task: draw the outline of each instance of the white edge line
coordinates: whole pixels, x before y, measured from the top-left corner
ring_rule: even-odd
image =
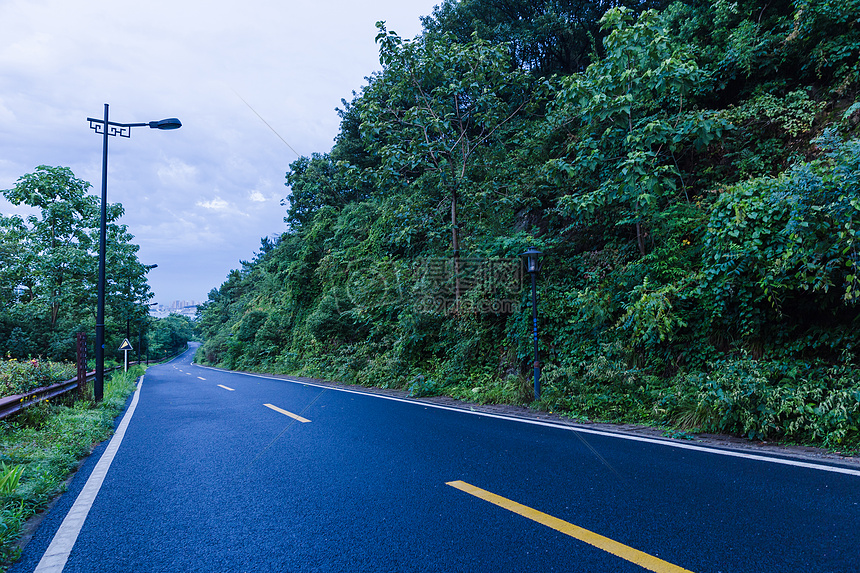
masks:
[[[71,508],[64,519],[33,573],[61,573],[64,567],[103,482],[110,466],[122,441],[138,402],[143,381],[142,375],[136,389],[131,403],[116,431]]]
[[[559,429],[670,447],[705,453],[765,462],[843,474],[860,477],[860,470],[780,458],[729,450],[718,449],[709,447],[665,440],[598,430],[576,426],[563,425],[549,422],[457,408],[378,394],[328,386],[288,379],[248,373],[244,373],[229,371],[235,374],[286,382],[389,400],[404,403],[479,416]],[[198,367],[219,370],[209,367],[197,365]]]

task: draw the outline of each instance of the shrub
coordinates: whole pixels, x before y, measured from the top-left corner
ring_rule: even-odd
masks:
[[[0,361],[0,397],[22,394],[38,388],[71,379],[76,376],[76,368],[74,364],[53,362],[36,359],[21,361],[11,359],[4,361]]]
[[[830,367],[796,363],[760,361],[742,359],[719,363],[710,374],[690,376],[681,381],[679,394],[666,401],[677,400],[676,406],[668,408],[674,421],[686,427],[715,432],[740,434],[752,439],[767,439],[820,444],[829,447],[843,446],[857,441],[860,421],[860,368],[844,365]]]

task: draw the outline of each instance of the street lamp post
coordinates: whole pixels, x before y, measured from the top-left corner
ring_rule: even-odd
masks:
[[[130,320],[131,312],[127,307],[126,312],[126,340],[130,339]],[[131,279],[127,279],[127,290],[129,308],[133,306],[133,301],[131,301]]]
[[[142,343],[143,325],[148,321],[150,309],[147,309],[147,316],[140,320],[138,325],[139,337],[137,354],[138,364],[142,363],[141,362]],[[150,307],[159,304],[155,302],[149,303]],[[148,348],[147,350],[147,365],[148,363]]]
[[[128,310],[126,313],[126,340],[130,340],[130,316],[131,314]],[[131,279],[128,279],[127,284],[127,292],[129,300],[129,306],[133,309],[135,301],[137,300],[131,301]],[[146,274],[150,270],[158,267],[157,263],[152,265],[143,265]],[[138,362],[139,360],[139,350],[138,352]]]
[[[540,400],[540,383],[539,379],[540,375],[539,352],[537,322],[537,308],[536,279],[537,275],[540,270],[540,262],[539,258],[543,253],[531,246],[527,251],[521,254],[525,264],[526,270],[531,276],[532,306],[533,337],[534,345],[534,393],[535,401]]]
[[[151,128],[169,130],[181,127],[181,123],[177,118],[172,118],[156,121],[137,123],[118,123],[109,121],[109,104],[104,104],[104,119],[87,118],[90,127],[98,134],[103,134],[103,153],[100,222],[99,258],[98,281],[98,294],[95,349],[96,357],[96,375],[94,383],[94,398],[97,403],[103,399],[104,377],[104,371],[105,285],[106,248],[106,230],[107,178],[108,143],[109,136],[118,136],[130,138],[132,128],[148,126]]]

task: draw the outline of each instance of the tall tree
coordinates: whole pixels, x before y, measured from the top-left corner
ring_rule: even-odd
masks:
[[[678,157],[686,151],[704,148],[727,128],[728,122],[715,113],[691,108],[691,93],[701,88],[706,78],[689,52],[671,42],[657,12],[647,11],[637,17],[632,11],[620,8],[608,11],[601,20],[604,30],[611,30],[604,40],[605,57],[591,64],[584,73],[566,77],[556,96],[554,118],[560,129],[569,131],[568,157],[550,162],[551,169],[574,176],[573,192],[559,199],[562,209],[572,215],[595,214],[607,208],[622,208],[620,223],[633,225],[640,254],[646,254],[647,218],[677,191],[677,184],[685,185],[678,166]]]
[[[54,346],[62,355],[68,331],[92,320],[96,288],[96,255],[99,231],[99,198],[87,193],[91,184],[77,178],[68,167],[39,166],[35,171],[19,178],[15,186],[1,192],[12,204],[29,206],[36,213],[25,217],[16,215],[0,218],[0,296],[18,315],[27,317],[27,324],[18,325],[31,333],[38,334],[42,348],[36,350],[52,355]],[[125,226],[116,222],[123,212],[121,205],[115,204],[108,207],[108,242],[109,294],[115,321],[124,324],[126,320],[141,318],[145,311],[143,305],[151,296],[145,277],[146,269],[137,259],[138,246],[134,244]]]
[[[26,254],[19,262],[22,266],[20,271],[24,287],[29,291],[28,298],[49,308],[49,318],[51,329],[55,327],[62,308],[74,304],[91,265],[90,252],[92,245],[91,229],[95,226],[98,213],[98,203],[96,197],[86,194],[91,184],[75,177],[70,168],[39,166],[35,172],[21,176],[13,188],[3,191],[4,196],[15,205],[23,204],[40,210],[39,214],[27,216],[26,223],[20,218],[14,223],[19,229],[25,226],[27,231],[23,236],[25,243],[23,250]]]
[[[468,42],[473,33],[486,40],[507,46],[510,52],[513,65],[541,76],[556,74],[566,75],[583,71],[592,60],[595,53],[601,51],[600,42],[604,34],[599,23],[601,16],[610,8],[624,6],[638,13],[649,8],[660,8],[668,3],[663,0],[472,0],[447,0],[433,9],[433,14],[422,19],[426,33],[433,35],[453,34],[459,42]]]
[[[369,147],[381,156],[381,164],[375,171],[382,185],[392,188],[411,185],[420,179],[445,191],[450,208],[451,249],[455,270],[455,299],[459,298],[458,262],[460,255],[460,226],[458,211],[461,195],[470,184],[470,170],[483,148],[502,144],[501,130],[528,106],[530,99],[530,78],[520,71],[512,70],[507,49],[474,36],[468,43],[457,43],[452,36],[420,37],[414,40],[404,40],[394,32],[387,31],[383,22],[379,22],[377,40],[384,69],[370,84],[357,104],[362,121],[361,129]]]

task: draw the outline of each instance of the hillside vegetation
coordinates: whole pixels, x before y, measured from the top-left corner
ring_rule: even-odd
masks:
[[[532,245],[544,252],[538,305],[543,394],[536,406],[591,419],[647,422],[685,430],[731,432],[749,436],[857,448],[860,413],[858,290],[860,234],[860,2],[853,0],[627,2],[448,0],[424,20],[424,34],[407,40],[378,23],[382,69],[340,110],[341,128],[332,150],[293,161],[287,173],[286,232],[270,241],[214,290],[198,316],[206,340],[197,359],[231,368],[306,374],[360,384],[407,388],[415,395],[442,393],[481,402],[530,403],[532,349],[531,298],[518,256]]]

